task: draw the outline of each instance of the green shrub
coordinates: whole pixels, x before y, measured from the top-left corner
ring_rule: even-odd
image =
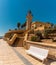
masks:
[[[31,41],[39,42],[40,41],[40,37],[38,36],[32,36],[31,39]]]
[[[40,37],[42,40],[42,35],[41,31],[38,30],[34,32],[36,36]]]
[[[47,38],[48,38],[48,31],[46,30],[44,30],[43,34],[44,32],[44,36],[42,37]]]

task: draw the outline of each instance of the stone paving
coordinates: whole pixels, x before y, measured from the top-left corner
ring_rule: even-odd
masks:
[[[45,64],[41,62],[41,61],[27,54],[25,49],[22,47],[14,47],[14,48],[18,54],[20,53],[24,58],[25,56],[25,60],[26,58],[30,63],[31,61],[32,65],[45,65]],[[26,65],[28,65],[27,63]],[[30,65],[30,64],[29,63],[29,65]]]
[[[11,47],[5,42],[7,41],[1,40],[0,41],[0,65],[26,65],[21,61],[20,57],[19,59],[18,57]]]
[[[31,56],[26,53],[24,48],[22,47],[12,47],[7,44],[7,42],[2,39],[0,41],[0,65],[51,65],[49,64],[45,63],[47,64],[44,63],[44,64],[39,60]],[[56,62],[56,61],[55,60],[55,62]]]

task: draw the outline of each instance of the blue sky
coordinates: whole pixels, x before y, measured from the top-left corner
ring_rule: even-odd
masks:
[[[31,10],[33,15],[33,21],[40,20],[38,21],[48,22],[46,21],[56,24],[56,0],[0,0],[0,35],[2,35],[8,31],[8,29],[13,29],[17,28],[16,24],[17,26],[17,22],[21,22],[21,23],[25,22],[26,18],[26,13],[27,15],[28,10]]]

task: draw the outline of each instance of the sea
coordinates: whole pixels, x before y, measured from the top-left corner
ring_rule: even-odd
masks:
[[[2,37],[4,36],[0,36],[0,39],[4,38]]]

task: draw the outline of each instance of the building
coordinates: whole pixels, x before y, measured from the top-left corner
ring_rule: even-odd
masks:
[[[50,23],[46,23],[37,21],[33,22],[32,21],[31,28],[31,29],[38,30],[42,30],[46,29],[51,28],[51,24]]]
[[[36,21],[32,22],[32,18],[33,18],[31,11],[28,11],[28,13],[26,17],[26,30],[34,29],[35,30],[42,30],[46,29],[51,28],[51,24],[49,23],[42,22]]]

